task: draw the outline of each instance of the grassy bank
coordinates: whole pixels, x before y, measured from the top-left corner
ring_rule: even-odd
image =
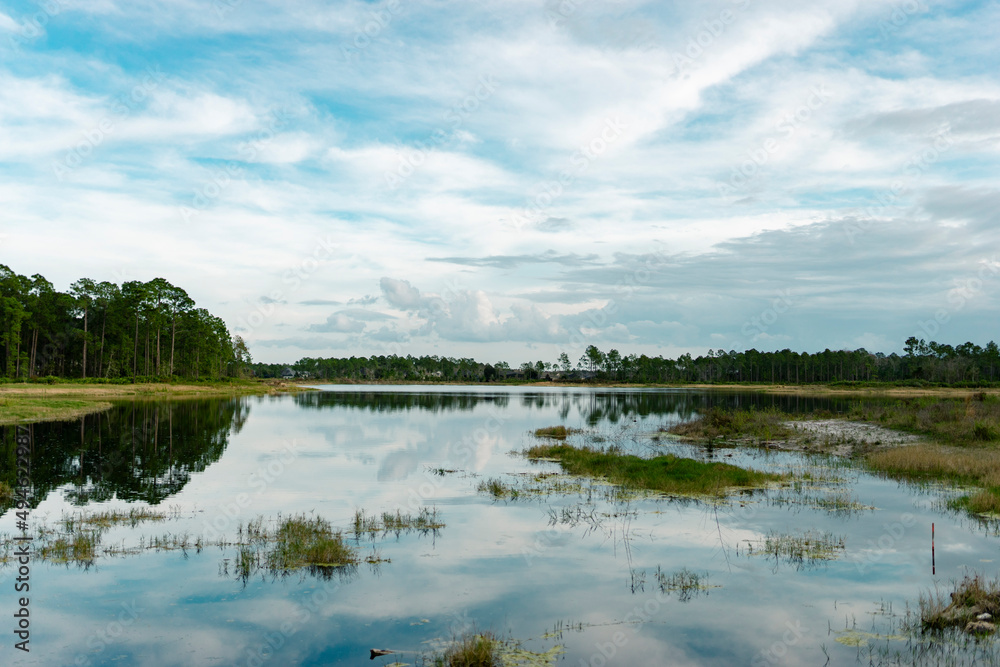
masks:
[[[83,415],[108,409],[112,400],[143,399],[178,399],[207,397],[282,393],[305,390],[297,385],[274,381],[234,380],[228,381],[188,381],[117,384],[76,381],[63,381],[51,383],[16,383],[0,384],[0,425],[76,419]]]
[[[565,445],[540,444],[525,450],[523,455],[532,460],[557,460],[566,471],[572,474],[605,479],[612,483],[631,488],[655,491],[673,495],[722,496],[739,488],[760,488],[783,479],[783,476],[749,470],[718,462],[706,463],[671,455],[659,456],[649,459],[623,454],[613,449],[603,450]]]
[[[920,436],[921,444],[886,448],[885,441],[872,453],[868,447],[854,451],[866,453],[863,460],[868,466],[893,478],[914,481],[943,481],[980,488],[976,491],[953,502],[954,506],[979,514],[1000,515],[1000,398],[996,394],[980,391],[969,391],[957,396],[908,396],[859,401],[844,414],[836,417]],[[775,440],[800,441],[808,437],[807,430],[795,431],[783,425],[794,420],[829,419],[835,416],[825,411],[803,415],[787,414],[775,409],[757,410],[727,410],[713,407],[697,420],[673,427],[671,433],[696,440],[754,444]]]

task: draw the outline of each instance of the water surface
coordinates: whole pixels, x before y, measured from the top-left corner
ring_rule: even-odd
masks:
[[[791,396],[675,390],[349,386],[293,396],[127,403],[75,422],[32,425],[33,527],[56,524],[64,514],[148,505],[170,513],[169,520],[112,528],[103,544],[133,545],[167,533],[222,541],[249,519],[313,512],[346,529],[357,509],[376,512],[436,507],[446,527],[435,533],[388,534],[356,541],[362,552],[384,561],[324,577],[302,572],[284,577],[258,575],[244,581],[232,574],[233,548],[215,547],[99,557],[91,565],[32,563],[32,653],[16,656],[10,639],[2,650],[4,664],[262,665],[340,665],[414,663],[419,654],[468,629],[491,630],[522,640],[534,652],[563,646],[563,664],[722,665],[726,664],[856,664],[863,649],[848,643],[898,645],[844,630],[886,634],[921,592],[973,570],[995,576],[998,540],[994,529],[941,508],[948,490],[920,489],[884,480],[832,459],[756,450],[706,450],[651,435],[714,404],[844,411],[849,402]],[[742,495],[721,504],[670,498],[614,497],[605,486],[585,483],[572,494],[532,493],[501,502],[475,489],[486,478],[530,485],[532,474],[560,471],[556,463],[533,464],[512,453],[534,442],[534,429],[558,424],[583,430],[571,442],[615,444],[641,455],[669,452],[771,470],[812,471],[814,483]],[[833,561],[756,554],[764,536],[807,532],[844,539]],[[698,573],[702,588],[661,591],[657,575]],[[0,568],[2,616],[11,619],[13,569]],[[367,662],[371,647],[414,651]],[[2,429],[6,462],[13,463],[13,428]],[[931,574],[930,523],[937,527],[936,574]],[[0,520],[0,531],[14,533],[15,517],[9,509]]]

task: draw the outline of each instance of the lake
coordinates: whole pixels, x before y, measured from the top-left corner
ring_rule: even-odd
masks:
[[[679,390],[460,386],[326,386],[320,391],[292,395],[164,402],[128,402],[78,421],[31,425],[32,530],[63,531],[65,517],[150,507],[160,516],[104,528],[94,559],[30,563],[31,653],[13,651],[14,565],[0,567],[3,665],[409,665],[466,631],[492,631],[519,642],[525,664],[608,665],[723,665],[892,664],[892,652],[912,661],[898,628],[921,594],[973,572],[996,576],[999,540],[996,527],[948,510],[943,502],[956,491],[896,483],[834,458],[754,449],[712,449],[679,442],[659,430],[715,405],[845,410],[848,401],[750,393]],[[536,442],[535,429],[561,424],[579,430],[567,440],[575,444],[615,445],[642,456],[669,453],[794,474],[801,480],[785,487],[741,493],[720,502],[619,492],[604,484],[565,477],[556,462],[533,463],[514,453]],[[327,518],[370,563],[277,574],[264,568],[247,573],[238,567],[240,530],[259,516],[265,525],[302,513]],[[356,512],[416,514],[423,508],[435,508],[441,529],[350,533]],[[9,483],[13,484],[15,428],[0,428]],[[0,532],[17,535],[15,511],[8,504],[0,521]],[[497,497],[479,488],[491,479],[518,493]],[[931,561],[931,522],[936,530],[935,573]],[[371,648],[398,651],[369,661]]]

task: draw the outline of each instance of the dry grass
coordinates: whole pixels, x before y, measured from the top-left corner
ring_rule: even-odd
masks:
[[[957,583],[954,591],[946,598],[940,594],[921,595],[919,602],[921,625],[924,630],[938,631],[955,627],[972,632],[969,625],[981,614],[989,614],[994,618],[1000,615],[1000,579],[986,580],[976,574],[971,576],[966,576],[962,581]]]
[[[955,505],[977,514],[1000,514],[1000,451],[990,448],[963,448],[927,445],[916,445],[877,452],[869,455],[866,460],[870,466],[892,477],[914,480],[925,480],[942,479],[982,487],[979,491],[955,501]]]

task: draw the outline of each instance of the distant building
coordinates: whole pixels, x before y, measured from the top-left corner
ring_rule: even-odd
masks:
[[[280,375],[282,379],[290,379],[295,377],[296,375],[295,371],[289,367],[284,368]]]

